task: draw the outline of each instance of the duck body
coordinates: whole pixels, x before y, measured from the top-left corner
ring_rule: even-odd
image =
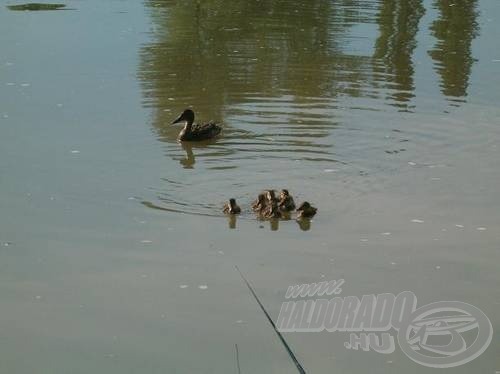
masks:
[[[235,199],[231,198],[228,203],[225,204],[223,210],[224,213],[229,214],[237,214],[241,213],[241,209],[236,203]]]
[[[272,203],[267,205],[262,211],[262,216],[266,218],[281,218],[282,214],[279,209],[278,205],[276,201]]]
[[[298,212],[297,217],[297,219],[307,218],[311,218],[316,214],[317,210],[318,209],[313,207],[306,201],[299,206],[296,210]]]
[[[265,209],[266,205],[266,194],[264,193],[260,193],[262,194],[259,194],[257,199],[252,203],[252,207],[253,211],[259,213],[263,211]]]
[[[204,124],[194,124],[194,112],[190,109],[186,109],[181,115],[172,122],[172,124],[180,123],[185,122],[184,128],[180,132],[178,138],[179,141],[200,141],[204,140],[211,139],[219,135],[222,129],[218,124],[212,121]]]

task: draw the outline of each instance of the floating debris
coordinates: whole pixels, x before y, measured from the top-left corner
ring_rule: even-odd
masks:
[[[66,5],[65,4],[61,4],[39,3],[27,3],[25,4],[11,5],[7,5],[7,9],[14,11],[37,11],[58,10],[66,7]]]
[[[381,235],[386,236],[390,236],[391,234],[391,232],[384,232],[382,233],[381,234]]]
[[[480,231],[484,231],[487,229],[484,227],[477,227],[477,230]]]
[[[336,172],[339,170],[337,169],[324,169],[324,172],[329,173]]]
[[[71,153],[74,154],[78,154],[81,152],[78,150],[71,150]]]
[[[409,163],[408,161],[408,165],[412,166],[416,166],[417,164],[414,162],[410,161]]]
[[[154,243],[150,240],[141,240],[141,243],[144,244],[149,244]]]
[[[464,225],[458,224],[456,224],[455,227],[460,228],[464,228]]]
[[[180,287],[178,288],[184,289],[188,288],[188,285],[184,284],[182,284],[178,286]]]
[[[411,222],[416,223],[424,223],[424,221],[419,219],[412,219]]]
[[[202,284],[204,285],[199,285],[198,288],[202,290],[204,290],[208,289],[208,285]]]

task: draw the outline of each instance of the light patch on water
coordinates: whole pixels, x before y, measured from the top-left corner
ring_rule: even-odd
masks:
[[[411,222],[414,223],[424,223],[424,220],[418,219],[412,219]]]
[[[464,225],[459,224],[455,224],[455,227],[460,228],[464,228]]]
[[[149,244],[153,243],[152,240],[150,240],[144,239],[146,240],[141,240],[141,243],[144,244]]]
[[[204,284],[200,285],[197,287],[202,290],[204,290],[208,289],[208,285]]]
[[[188,285],[184,284],[182,284],[178,286],[180,287],[178,288],[184,289],[188,288]]]
[[[78,150],[71,150],[71,153],[74,154],[78,154],[81,152]]]
[[[485,231],[486,229],[486,227],[478,227],[477,230],[480,231]]]

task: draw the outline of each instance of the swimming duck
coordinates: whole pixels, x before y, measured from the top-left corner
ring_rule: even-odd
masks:
[[[229,214],[239,214],[241,211],[240,207],[236,204],[236,200],[233,198],[231,198],[228,203],[225,204],[223,210],[224,213]]]
[[[266,218],[281,218],[282,214],[279,209],[277,201],[273,201],[270,205],[269,203],[262,212],[262,216]]]
[[[262,212],[266,205],[266,195],[265,193],[261,193],[257,196],[259,197],[252,203],[252,208],[254,212]]]
[[[203,124],[197,124],[193,125],[194,120],[195,116],[193,111],[190,109],[185,109],[181,115],[172,122],[172,124],[180,123],[181,122],[185,122],[184,127],[179,134],[178,139],[181,141],[198,141],[205,140],[213,138],[218,135],[221,131],[221,127],[214,122],[210,122]]]
[[[295,210],[298,212],[297,219],[306,218],[312,218],[316,213],[317,212],[317,208],[312,207],[309,202],[305,201]]]
[[[295,205],[293,198],[289,193],[290,192],[286,189],[282,189],[280,193],[279,202],[278,204],[280,209],[283,211],[287,211],[288,212],[294,210],[296,206]]]

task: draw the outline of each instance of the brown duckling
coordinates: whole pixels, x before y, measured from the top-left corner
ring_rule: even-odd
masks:
[[[281,218],[282,214],[279,209],[277,201],[273,201],[272,203],[268,204],[262,212],[262,216],[266,218]]]
[[[228,203],[225,204],[223,210],[224,213],[229,214],[237,214],[241,213],[241,211],[240,207],[236,204],[236,200],[233,198],[231,198]]]
[[[282,189],[280,194],[279,201],[279,208],[283,211],[289,212],[290,211],[294,210],[296,207],[293,198],[289,193],[290,192],[286,189]]]
[[[278,200],[276,197],[276,191],[272,189],[270,189],[264,191],[266,198],[266,200],[267,204],[271,204],[274,202],[278,202]]]
[[[305,201],[295,210],[298,212],[297,219],[306,218],[312,218],[316,213],[317,212],[317,208],[312,207],[309,202]]]
[[[252,203],[252,207],[253,211],[257,212],[261,212],[265,207],[267,202],[265,193],[261,193],[257,196],[259,197]]]

